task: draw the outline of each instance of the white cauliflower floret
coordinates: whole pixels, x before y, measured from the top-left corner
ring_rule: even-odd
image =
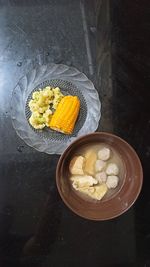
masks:
[[[51,86],[47,86],[42,90],[44,91],[48,90],[46,91],[52,90]]]
[[[52,90],[54,94],[55,95],[60,93],[61,95],[60,88],[58,87],[54,88]]]
[[[105,161],[109,159],[110,158],[110,154],[111,152],[109,148],[105,147],[101,149],[100,149],[98,153],[98,158]]]
[[[106,169],[107,176],[108,175],[118,175],[119,171],[119,169],[117,165],[118,164],[113,163],[109,163]]]
[[[51,91],[50,87],[47,87],[42,91],[41,92],[43,96],[48,98],[49,100],[53,98],[54,94],[52,90]]]
[[[56,110],[59,103],[60,102],[56,99],[54,99],[53,102],[52,108]]]
[[[33,92],[32,97],[32,98],[29,102],[29,107],[32,114],[29,120],[30,124],[36,129],[41,129],[45,127],[45,125],[49,127],[49,125],[52,115],[52,108],[56,109],[59,103],[63,97],[63,95],[58,87],[54,88],[49,87],[51,86],[47,86],[43,89],[39,89],[38,91]]]
[[[35,91],[34,93],[33,91],[32,97],[34,100],[38,100],[40,96],[40,91]]]
[[[44,95],[40,95],[40,96],[37,102],[36,102],[39,107],[44,107],[45,105],[45,97],[42,96]]]
[[[45,121],[46,126],[49,126],[51,118],[52,118],[52,111],[50,109],[48,110],[43,114],[43,119],[44,117]]]
[[[53,106],[52,105],[53,109],[56,109],[59,103],[64,96],[61,92],[59,87],[55,87],[57,88],[52,89],[53,93],[54,93]]]
[[[53,109],[56,109],[58,105],[63,97],[63,95],[55,95],[54,98],[53,103],[53,107],[52,105]]]
[[[118,184],[119,180],[118,176],[112,175],[107,177],[107,181],[106,184],[109,189],[114,188],[116,188]]]
[[[39,107],[38,110],[39,113],[43,113],[47,111],[49,108],[49,106],[42,106],[44,107]]]
[[[36,100],[30,100],[29,103],[29,107],[31,112],[36,112],[38,109],[38,107],[35,101]]]
[[[42,116],[38,112],[34,112],[36,113],[33,113],[29,119],[29,123],[36,129],[43,129],[45,126],[45,122]]]

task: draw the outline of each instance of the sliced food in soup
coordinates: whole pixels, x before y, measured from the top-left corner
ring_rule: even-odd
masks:
[[[84,164],[85,162],[85,158],[82,156],[75,156],[71,161],[69,167],[70,173],[74,175],[82,175],[84,174],[83,169]]]
[[[77,190],[80,190],[80,188],[92,186],[98,183],[97,180],[92,177],[92,176],[85,175],[83,176],[73,176],[70,178],[73,183],[72,182],[73,187]]]
[[[96,153],[94,153],[96,152],[92,150],[88,150],[85,154],[85,169],[84,167],[85,172],[91,175],[94,175],[95,169],[95,164],[97,157]]]
[[[87,188],[89,187],[83,188],[85,187],[81,188],[80,187],[80,192],[87,194],[88,196],[96,200],[101,200],[107,192],[108,188],[107,188],[106,184],[103,184],[99,185],[94,185],[96,186],[89,188],[91,187]]]

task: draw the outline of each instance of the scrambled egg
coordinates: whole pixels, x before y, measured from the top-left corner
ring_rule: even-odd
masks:
[[[32,97],[32,98],[29,102],[29,106],[30,110],[32,113],[31,117],[29,118],[29,122],[32,126],[33,128],[38,129],[42,129],[46,126],[49,126],[50,121],[52,117],[53,111],[56,110],[57,107],[59,103],[63,97],[63,95],[61,92],[59,87],[53,88],[49,86],[48,86],[41,90],[40,88],[38,91],[33,92]]]

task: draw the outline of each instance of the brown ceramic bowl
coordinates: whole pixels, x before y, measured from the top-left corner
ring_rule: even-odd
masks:
[[[143,180],[143,176],[142,167],[139,159],[136,153],[133,149],[129,144],[119,137],[109,133],[101,132],[97,132],[95,133],[89,134],[77,139],[67,148],[60,158],[57,166],[56,175],[56,181],[59,192],[63,200],[68,207],[74,212],[80,216],[88,219],[95,220],[107,220],[116,217],[120,215],[130,208],[136,200],[141,190]],[[104,143],[114,150],[119,154],[124,167],[123,168],[123,173],[122,178],[120,184],[115,192],[110,196],[103,199],[99,201],[92,202],[84,199],[75,192],[72,187],[69,180],[69,164],[71,159],[80,148],[86,145],[94,144],[97,143]]]

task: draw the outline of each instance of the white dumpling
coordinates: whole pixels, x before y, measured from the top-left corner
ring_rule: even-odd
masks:
[[[109,148],[105,147],[101,149],[100,149],[98,153],[98,158],[105,161],[109,159],[110,158],[110,154],[111,152]]]
[[[96,160],[95,167],[95,171],[98,172],[102,171],[105,167],[106,166],[106,162],[105,162],[101,160]]]
[[[98,181],[100,184],[106,182],[107,178],[107,176],[105,172],[99,172],[101,173],[97,173],[95,176],[95,177]]]
[[[116,188],[118,184],[119,180],[118,176],[112,175],[111,175],[107,177],[107,181],[106,184],[109,189],[114,188]]]
[[[109,175],[118,175],[119,171],[119,169],[117,165],[118,164],[113,163],[109,163],[106,169],[106,174]]]

